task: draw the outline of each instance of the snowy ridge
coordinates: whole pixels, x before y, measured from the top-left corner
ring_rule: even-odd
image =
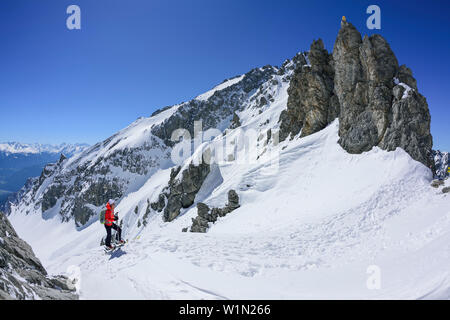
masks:
[[[40,178],[29,190],[24,190],[21,200],[12,204],[7,212],[21,212],[27,214],[35,214],[45,217],[57,217],[64,221],[74,220],[76,227],[81,230],[96,221],[98,212],[109,198],[115,198],[119,201],[130,193],[139,190],[158,170],[174,167],[171,157],[172,146],[171,133],[180,127],[193,132],[194,121],[202,118],[204,131],[214,128],[224,131],[229,125],[234,112],[252,108],[254,113],[263,108],[267,108],[268,99],[273,101],[273,97],[266,97],[271,86],[276,87],[280,84],[269,84],[273,79],[282,75],[276,75],[279,69],[269,66],[262,68],[253,69],[244,75],[227,81],[216,87],[213,94],[203,100],[194,99],[188,102],[166,108],[147,118],[140,118],[111,137],[54,166],[47,166]],[[285,78],[291,73],[294,66],[292,63],[283,73],[285,85],[288,83]]]
[[[241,75],[225,81],[219,85],[208,91],[207,92],[200,95],[195,98],[197,100],[208,100],[216,91],[220,91],[241,81],[245,75]]]

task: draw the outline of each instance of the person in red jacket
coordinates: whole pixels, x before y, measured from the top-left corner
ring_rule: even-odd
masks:
[[[111,229],[117,230],[118,240],[121,245],[125,242],[121,239],[121,228],[113,222],[118,221],[118,217],[114,214],[115,203],[113,199],[110,199],[106,205],[105,220],[105,226],[107,234],[106,241],[105,239],[105,244],[108,249],[112,249],[115,248],[111,246]]]

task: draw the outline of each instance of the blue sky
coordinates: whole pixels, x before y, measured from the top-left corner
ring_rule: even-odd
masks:
[[[198,0],[184,1],[162,0],[1,0],[0,5],[0,98],[0,141],[38,142],[44,143],[79,142],[95,143],[106,138],[141,116],[148,116],[156,109],[188,100],[218,84],[225,79],[267,64],[278,65],[299,51],[307,50],[314,39],[321,38],[330,52],[339,29],[340,18],[344,15],[364,34],[375,33],[366,28],[366,8],[372,3],[381,7],[381,30],[376,30],[388,40],[400,63],[409,66],[417,79],[419,90],[427,99],[432,117],[432,131],[435,148],[450,150],[450,137],[448,126],[450,122],[449,96],[450,90],[450,1],[331,1]],[[81,10],[82,30],[71,30],[66,29],[66,8],[73,3],[79,5]]]

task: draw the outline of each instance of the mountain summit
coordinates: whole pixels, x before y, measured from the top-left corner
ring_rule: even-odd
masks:
[[[357,29],[350,23],[343,20],[331,55],[327,53],[321,40],[312,43],[308,56],[310,64],[305,61],[294,73],[289,92],[288,108],[283,113],[281,119],[281,136],[283,140],[289,134],[295,135],[300,132],[303,137],[321,130],[335,119],[339,117],[339,143],[349,153],[360,153],[371,150],[375,145],[385,150],[392,151],[399,147],[408,152],[412,158],[430,167],[431,161],[432,137],[430,131],[430,113],[425,99],[418,91],[417,85],[410,69],[403,65],[399,66],[398,62],[387,41],[380,35],[365,36],[363,40]]]

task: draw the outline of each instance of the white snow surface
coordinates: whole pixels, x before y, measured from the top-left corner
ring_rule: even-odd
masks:
[[[448,196],[429,187],[429,171],[402,150],[387,152],[376,148],[360,155],[349,155],[337,143],[338,124],[336,120],[322,132],[281,145],[279,170],[270,169],[270,159],[255,164],[219,166],[223,181],[204,201],[208,204],[224,205],[226,191],[232,188],[237,190],[243,206],[218,221],[206,234],[184,233],[180,232],[196,214],[194,207],[173,222],[163,223],[160,215],[153,215],[145,229],[129,228],[126,235],[131,241],[120,251],[111,257],[104,254],[99,242],[104,233],[103,225],[95,224],[77,233],[71,224],[61,224],[57,219],[44,221],[39,216],[15,214],[10,218],[19,234],[32,245],[37,255],[51,273],[64,273],[71,264],[81,268],[81,299],[308,299],[312,298],[351,299],[393,298],[397,299],[450,298],[450,202]],[[125,226],[134,214],[132,208],[149,195],[156,197],[163,182],[168,178],[169,170],[161,170],[138,191],[130,195],[119,204],[118,212],[130,212],[125,218]],[[367,271],[371,265],[379,266],[381,289],[368,289],[366,283],[370,276]]]
[[[56,215],[45,220],[38,214],[29,214],[16,210],[9,217],[18,234],[29,243],[50,274],[65,274],[75,266],[80,268],[80,299],[378,299],[450,299],[450,196],[430,187],[431,173],[424,165],[415,161],[401,148],[389,152],[376,148],[359,155],[345,153],[338,143],[338,119],[325,129],[307,137],[285,141],[277,145],[259,140],[260,148],[250,152],[252,161],[222,161],[215,165],[196,199],[212,207],[224,207],[229,189],[236,190],[240,198],[241,207],[215,222],[206,234],[180,232],[182,228],[190,226],[197,213],[195,205],[185,210],[174,222],[164,223],[161,213],[152,212],[145,227],[136,223],[144,216],[148,201],[155,201],[169,179],[170,168],[157,170],[150,178],[121,200],[117,208],[124,225],[124,236],[130,242],[111,256],[104,254],[100,241],[105,233],[104,226],[96,222],[78,232],[72,223],[62,223]],[[208,146],[220,145],[225,138],[231,147],[225,155],[239,160],[246,152],[238,142],[243,129],[251,129],[264,138],[268,129],[276,130],[280,112],[286,108],[288,83],[278,79],[277,85],[270,88],[275,101],[262,109],[248,107],[238,113],[242,126],[214,139]],[[149,126],[160,122],[176,110],[176,106],[150,119],[140,119],[116,135],[108,144],[115,149],[126,143],[137,144],[146,139]],[[374,269],[379,271],[379,287],[370,286]],[[92,151],[85,154],[93,158],[100,155]],[[198,151],[186,163],[199,155]],[[105,145],[101,150],[111,152]]]

